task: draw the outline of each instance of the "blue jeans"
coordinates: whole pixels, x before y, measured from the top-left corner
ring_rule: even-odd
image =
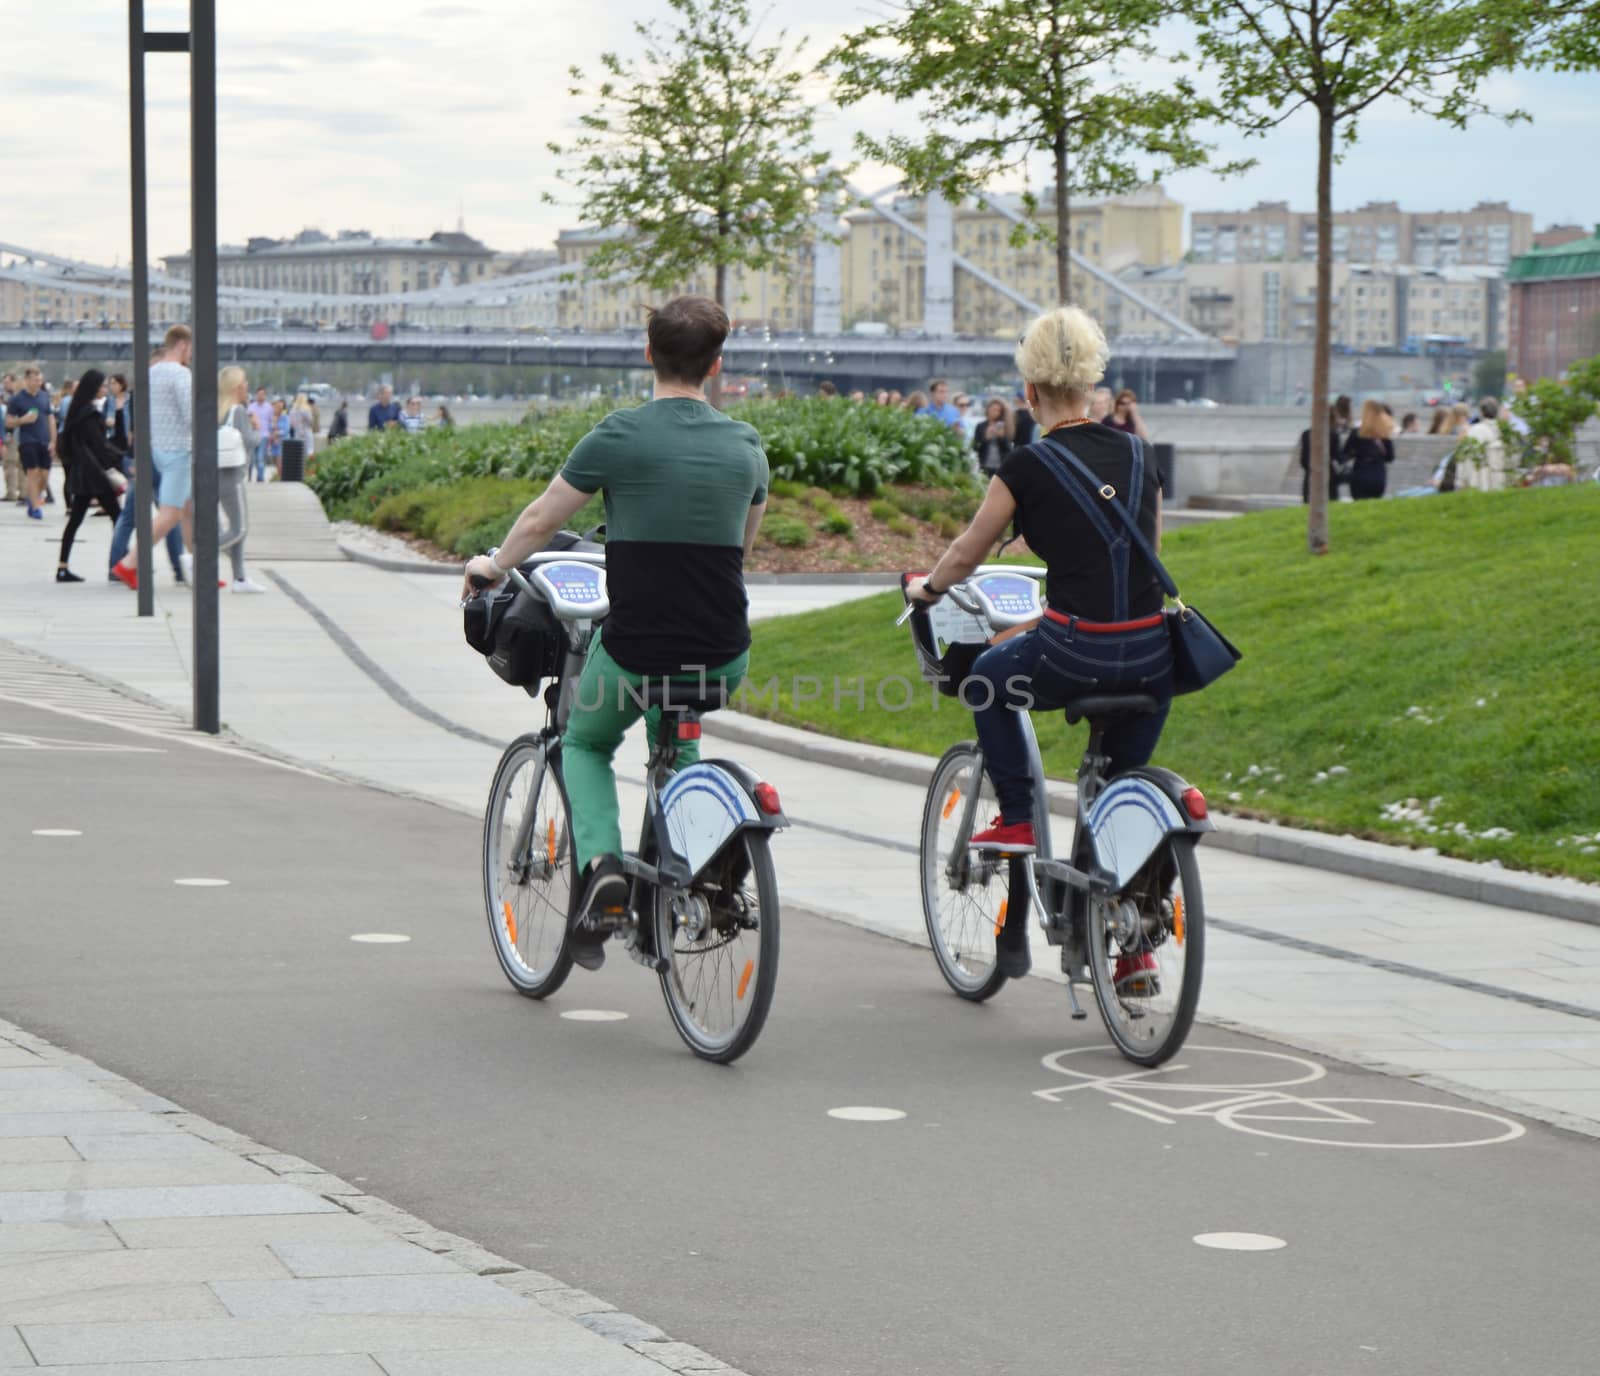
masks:
[[[257,444],[251,457],[251,472],[255,481],[265,482],[266,466],[269,442],[266,438],[262,438]]]
[[[1032,822],[1034,801],[1021,710],[1061,708],[1068,700],[1092,694],[1147,694],[1162,703],[1158,713],[1114,723],[1104,734],[1102,745],[1112,775],[1147,763],[1152,756],[1170,707],[1173,688],[1171,646],[1165,625],[1133,632],[1089,633],[1045,619],[1035,628],[989,649],[979,657],[963,689],[964,699],[974,712],[977,733],[1006,823]]]
[[[122,499],[122,508],[113,531],[109,563],[114,566],[124,558],[134,535],[137,515],[135,487],[131,483]],[[181,526],[176,526],[166,535],[166,544],[173,572],[181,577],[180,555],[183,549]],[[159,505],[160,480],[158,473],[154,478]],[[133,467],[130,459],[124,463],[125,472]]]

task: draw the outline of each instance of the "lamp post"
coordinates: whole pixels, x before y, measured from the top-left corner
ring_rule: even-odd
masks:
[[[150,497],[154,481],[148,389],[150,343],[144,58],[147,53],[189,53],[191,73],[191,261],[194,543],[193,710],[195,730],[214,734],[220,729],[217,574],[217,380],[216,51],[215,0],[190,0],[190,32],[145,32],[143,0],[129,0],[130,112],[130,167],[133,273],[132,290],[138,615],[146,617],[154,614]]]

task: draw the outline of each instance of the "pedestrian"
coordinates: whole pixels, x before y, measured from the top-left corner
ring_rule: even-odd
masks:
[[[380,387],[377,400],[369,409],[368,430],[400,429],[402,411],[398,403],[393,400],[393,388],[386,384]]]
[[[1023,446],[1032,442],[1036,432],[1036,424],[1024,393],[1019,391],[1014,397],[1011,409],[1012,419],[1013,441],[1016,446]]]
[[[1444,405],[1439,405],[1434,410],[1427,433],[1431,436],[1448,435],[1451,421],[1451,407]]]
[[[1464,439],[1477,442],[1472,448],[1473,458],[1458,464],[1457,486],[1461,488],[1473,488],[1480,491],[1499,491],[1507,486],[1506,446],[1499,422],[1500,403],[1495,397],[1485,397],[1479,402],[1480,420],[1465,431]]]
[[[349,430],[348,402],[341,398],[328,432],[329,443],[347,437]]]
[[[268,481],[281,479],[283,443],[291,435],[291,421],[287,405],[282,398],[274,398],[272,404],[272,417],[270,425],[269,472]]]
[[[902,404],[904,409],[919,417],[928,410],[928,395],[917,389],[908,395]]]
[[[411,396],[407,401],[400,423],[401,427],[408,433],[419,434],[425,429],[425,417],[423,416],[421,398],[417,396]]]
[[[1136,394],[1130,389],[1125,388],[1116,394],[1111,413],[1104,422],[1114,428],[1133,435],[1148,443],[1150,438],[1147,428],[1138,411]]]
[[[1446,433],[1454,437],[1465,436],[1472,423],[1471,408],[1465,403],[1455,403],[1449,409],[1448,427]]]
[[[887,395],[887,399],[886,404],[892,408],[899,408],[905,404],[905,399],[903,395],[900,391],[894,389],[890,389]]]
[[[121,470],[121,457],[107,437],[100,404],[105,375],[92,367],[79,380],[57,443],[65,474],[64,495],[68,517],[62,536],[55,579],[58,584],[80,583],[85,580],[70,571],[70,557],[75,538],[89,510],[96,505],[115,521],[121,514],[119,496],[128,484]]]
[[[4,502],[21,504],[26,501],[18,447],[17,437],[8,425],[0,436],[0,453],[3,457]],[[0,416],[3,416],[11,398],[19,389],[19,382],[16,374],[8,371],[0,379]]]
[[[1091,394],[1087,415],[1091,421],[1104,423],[1113,410],[1113,396],[1111,390],[1105,387],[1096,387]]]
[[[440,403],[437,407],[434,424],[437,428],[449,430],[455,428],[455,422],[446,404]]]
[[[1348,470],[1346,451],[1350,433],[1351,399],[1341,394],[1329,407],[1328,473],[1329,501],[1338,501],[1340,486],[1347,476]],[[1303,472],[1302,485],[1302,503],[1309,503],[1309,483],[1311,432],[1309,428],[1302,432],[1299,441],[1299,461]]]
[[[313,457],[317,424],[309,397],[304,392],[296,394],[289,410],[289,436],[301,444],[302,463]]]
[[[928,396],[917,410],[916,414],[930,416],[953,428],[961,428],[962,413],[950,402],[950,389],[947,381],[943,379],[935,379],[929,382]]]
[[[255,399],[248,409],[256,429],[258,441],[252,457],[251,473],[256,482],[266,481],[266,466],[271,452],[274,412],[265,387],[259,387],[255,393]]]
[[[837,386],[830,380],[825,379],[818,384],[816,396],[820,399],[827,400],[836,399],[838,395]]]
[[[878,389],[875,394],[874,399],[874,404],[880,408],[890,406],[889,398],[891,393],[886,389]]]
[[[43,373],[36,363],[23,369],[22,386],[7,403],[5,422],[8,431],[16,433],[28,518],[43,520],[43,495],[54,454],[57,437],[57,419],[43,390]]]
[[[186,325],[175,324],[165,333],[163,360],[151,367],[148,378],[151,451],[158,483],[158,507],[152,527],[152,538],[159,540],[175,528],[182,527],[185,549],[179,560],[185,579],[192,582],[192,453],[193,435],[192,384],[188,367],[193,345],[192,331]],[[137,589],[137,567],[128,560],[135,552],[131,545],[121,561],[113,565],[112,572],[131,589]]]
[[[756,429],[721,413],[706,400],[706,384],[719,374],[730,321],[721,306],[702,296],[675,298],[648,316],[648,356],[655,377],[653,399],[643,406],[614,411],[575,447],[562,470],[515,521],[493,557],[477,556],[466,564],[467,589],[475,578],[498,584],[597,493],[604,493],[608,530],[606,578],[611,610],[589,650],[562,740],[562,769],[571,807],[576,858],[585,888],[570,909],[569,949],[576,963],[592,970],[604,961],[604,941],[627,908],[631,881],[624,872],[613,755],[638,717],[641,685],[675,680],[690,696],[713,697],[734,693],[746,674],[750,638],[744,568],[766,506],[769,465]],[[698,742],[684,741],[679,768],[698,759]],[[651,740],[661,709],[651,710]]]
[[[137,519],[134,454],[134,415],[130,390],[125,411],[129,449],[123,458],[123,470],[130,482],[121,499],[121,513],[115,524],[108,559],[108,581],[120,581],[114,567],[122,561],[135,534]],[[181,587],[187,584],[182,565],[183,543],[180,529],[176,526],[166,534],[165,543],[175,583]],[[159,508],[160,474],[153,473],[153,492],[155,504]],[[150,361],[153,366],[165,357],[164,350],[159,346],[151,352]]]
[[[1380,499],[1385,492],[1388,465],[1394,461],[1393,420],[1383,410],[1381,403],[1370,398],[1363,403],[1361,425],[1345,447],[1349,463],[1349,484],[1352,500]]]
[[[978,456],[978,466],[981,473],[989,478],[995,476],[1013,447],[1014,434],[1011,414],[1002,399],[997,397],[988,399],[985,408],[985,417],[975,428],[972,445]]]
[[[107,394],[104,405],[105,428],[108,441],[122,460],[132,453],[132,424],[131,397],[126,376],[121,373],[113,373],[107,379]]]
[[[1420,433],[1420,425],[1417,415],[1413,412],[1408,412],[1401,418],[1400,433],[1405,434]]]
[[[71,378],[64,380],[54,404],[57,418],[58,434],[65,425],[66,418],[77,386],[77,381]]]
[[[246,485],[250,456],[257,447],[258,437],[248,404],[250,394],[244,369],[232,366],[222,369],[218,379],[218,501],[228,527],[219,537],[218,550],[228,552],[232,571],[231,592],[237,594],[261,594],[267,590],[247,577],[243,555],[244,541],[248,531],[248,504]]]

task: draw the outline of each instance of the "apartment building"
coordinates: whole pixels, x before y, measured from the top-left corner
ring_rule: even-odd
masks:
[[[1508,366],[1512,372],[1529,379],[1556,378],[1575,361],[1600,353],[1600,224],[1593,235],[1529,252],[1512,264],[1508,277],[1509,313]]]
[[[566,271],[560,284],[556,320],[562,328],[595,332],[644,328],[648,307],[683,293],[714,295],[715,274],[709,267],[667,290],[656,290],[622,277],[602,279],[586,269],[587,260],[615,233],[587,228],[560,231],[555,256]],[[812,252],[809,244],[801,248],[791,265],[756,271],[736,266],[729,269],[726,307],[735,322],[759,323],[773,329],[798,330],[810,328],[813,289]]]
[[[1507,202],[1482,201],[1467,211],[1405,212],[1393,201],[1370,202],[1356,210],[1334,212],[1331,244],[1334,262],[1416,265],[1420,267],[1489,266],[1503,268],[1533,245],[1532,215],[1512,209]],[[1314,260],[1318,249],[1315,212],[1291,210],[1288,201],[1262,201],[1248,211],[1196,211],[1192,217],[1190,262],[1203,263],[1285,262]]]

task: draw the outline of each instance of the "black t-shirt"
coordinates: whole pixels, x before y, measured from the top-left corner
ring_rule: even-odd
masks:
[[[1036,452],[1038,444],[1015,447],[997,474],[1017,501],[1016,525],[1030,549],[1047,563],[1046,596],[1051,609],[1091,621],[1108,622],[1120,619],[1115,605],[1110,556],[1105,540]],[[1127,507],[1132,473],[1131,437],[1101,424],[1071,425],[1053,436],[1093,472],[1099,482],[1111,484],[1120,503]],[[1162,588],[1150,562],[1135,548],[1130,548],[1127,617],[1138,618],[1160,611],[1162,604]],[[1147,445],[1137,519],[1141,532],[1155,544],[1160,478]],[[1107,506],[1104,512],[1114,532],[1123,529],[1120,518]],[[1083,481],[1064,463],[1069,481]]]

